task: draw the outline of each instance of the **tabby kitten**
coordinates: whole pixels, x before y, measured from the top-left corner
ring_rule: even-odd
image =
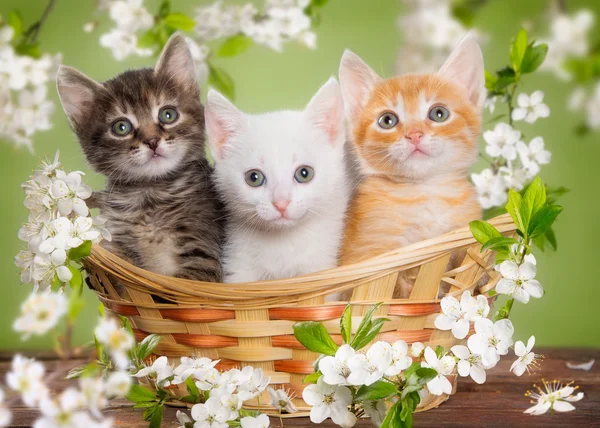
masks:
[[[204,281],[221,281],[220,247],[222,235],[221,208],[211,182],[211,169],[205,157],[204,140],[204,113],[194,67],[187,42],[181,35],[175,35],[167,43],[154,69],[130,70],[104,83],[98,83],[73,68],[61,66],[57,79],[58,90],[64,109],[84,151],[87,160],[94,170],[106,176],[106,190],[93,194],[94,202],[106,218],[113,238],[108,248],[137,266],[160,274]]]
[[[345,139],[344,130],[344,110],[341,91],[337,82],[332,77],[314,96],[304,111],[280,111],[254,115],[244,114],[215,90],[209,92],[205,112],[208,138],[215,163],[215,182],[230,214],[223,254],[225,282],[246,282],[293,277],[335,267],[337,263],[346,207],[349,197],[349,187],[344,156]]]
[[[340,64],[340,81],[346,107],[346,114],[351,126],[351,137],[356,147],[365,176],[350,207],[341,256],[341,264],[349,264],[466,226],[470,221],[481,217],[481,208],[477,200],[475,190],[468,178],[468,171],[477,159],[477,138],[480,132],[483,100],[485,96],[483,59],[480,47],[470,34],[460,43],[440,70],[435,74],[405,75],[385,80],[381,78],[355,54],[346,50]],[[405,283],[397,294],[405,298],[410,291],[410,285]]]

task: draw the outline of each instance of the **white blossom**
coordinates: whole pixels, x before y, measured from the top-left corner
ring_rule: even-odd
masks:
[[[517,155],[516,144],[521,138],[521,132],[512,128],[512,126],[506,123],[498,123],[493,130],[483,132],[483,137],[487,144],[485,149],[488,154],[493,157],[502,157],[509,161],[516,159]]]
[[[18,332],[23,333],[23,339],[27,339],[32,335],[43,335],[55,327],[64,314],[66,314],[68,307],[68,303],[65,295],[48,292],[34,292],[21,304],[21,314],[14,323],[13,328]]]
[[[154,361],[151,365],[139,370],[134,376],[139,378],[148,376],[152,376],[155,380],[158,385],[162,387],[167,387],[171,385],[171,379],[174,375],[173,371],[173,367],[169,364],[167,356],[161,356]]]
[[[45,399],[48,394],[48,390],[43,381],[45,370],[43,365],[33,359],[26,358],[17,353],[13,358],[11,368],[6,377],[7,386],[13,390],[17,391],[21,394],[21,398],[24,404],[28,407],[33,407],[39,404],[41,400]]]
[[[430,393],[436,395],[447,394],[451,394],[452,390],[452,385],[446,376],[452,373],[456,363],[453,357],[448,355],[439,358],[431,347],[427,347],[424,352],[425,362],[421,363],[422,367],[431,368],[437,370],[437,376],[433,379],[427,382],[427,387]]]
[[[220,360],[213,361],[208,358],[204,357],[196,358],[198,357],[181,357],[180,361],[180,365],[174,368],[173,373],[183,381],[184,381],[190,376],[199,370],[201,371],[213,368],[218,364]]]
[[[350,369],[348,365],[348,361],[355,356],[355,351],[349,344],[343,344],[336,352],[335,356],[326,356],[321,359],[319,363],[319,369],[323,374],[325,382],[331,385],[350,385],[348,378],[350,375]]]
[[[531,336],[527,342],[527,346],[521,341],[517,341],[514,348],[515,354],[518,358],[511,366],[510,371],[512,371],[515,375],[520,376],[526,371],[530,372],[530,373],[538,367],[538,361],[544,357],[531,351],[535,343],[535,337]]]
[[[95,336],[98,341],[106,346],[109,353],[118,368],[123,369],[128,369],[130,364],[128,353],[135,343],[134,339],[128,331],[118,325],[116,320],[112,318],[102,318],[96,327],[94,331]]]
[[[543,296],[543,289],[539,281],[535,280],[536,270],[535,264],[528,262],[523,262],[520,266],[511,260],[506,260],[500,265],[499,270],[503,277],[496,286],[496,291],[500,294],[506,294],[523,303],[528,303],[530,297],[539,298]]]
[[[507,355],[508,349],[513,343],[512,337],[514,332],[514,328],[510,320],[506,319],[499,320],[494,323],[485,317],[475,322],[475,333],[468,338],[468,346],[471,352],[481,355],[484,366],[489,367],[493,367],[498,361],[500,355]]]
[[[412,363],[412,359],[408,355],[409,351],[408,346],[405,341],[399,340],[392,345],[391,352],[392,357],[391,361],[390,366],[385,372],[385,376],[395,376],[399,374],[404,370],[408,368]]]
[[[517,106],[512,112],[512,119],[516,121],[524,120],[526,122],[531,124],[537,121],[538,118],[547,118],[550,114],[550,110],[547,105],[543,103],[544,93],[538,90],[529,95],[521,92],[517,98]]]
[[[334,423],[344,428],[354,426],[357,420],[355,415],[348,410],[348,406],[352,403],[352,392],[345,386],[329,385],[325,383],[322,376],[316,384],[308,385],[303,391],[303,398],[306,403],[311,406],[310,417],[311,422],[318,424],[322,423],[326,418],[331,418]]]
[[[242,428],[265,428],[269,427],[270,423],[269,417],[265,414],[261,414],[256,417],[252,417],[248,416],[240,419],[240,423]]]
[[[115,28],[100,37],[100,45],[107,48],[111,49],[113,56],[117,61],[121,61],[131,55],[146,56],[152,55],[153,50],[145,48],[139,48],[137,36],[135,34]]]
[[[549,382],[543,381],[543,389],[535,385],[537,391],[528,391],[526,395],[534,400],[535,405],[524,411],[524,413],[535,415],[540,415],[545,413],[551,409],[558,412],[566,412],[575,410],[575,407],[570,403],[580,401],[585,395],[581,392],[573,395],[577,388],[570,384],[564,385],[558,381]]]
[[[64,265],[66,258],[66,252],[61,249],[55,249],[50,255],[41,253],[35,256],[32,276],[34,280],[38,282],[39,286],[44,289],[50,286],[56,276],[61,282],[66,283],[72,279],[72,274],[68,267]]]
[[[271,377],[265,377],[262,368],[252,369],[252,374],[244,382],[239,385],[238,389],[238,393],[241,399],[245,401],[255,397],[262,393],[265,390],[269,383]]]
[[[1,388],[0,391],[0,427],[4,427],[9,425],[11,421],[12,417],[12,414],[10,410],[4,401],[4,392]]]
[[[470,322],[467,316],[468,311],[472,312],[469,316],[475,315],[477,302],[476,299],[471,296],[470,291],[464,291],[460,302],[455,298],[451,296],[444,297],[441,302],[442,314],[438,315],[434,322],[437,329],[442,330],[451,330],[454,337],[461,339],[465,338],[469,331]]]
[[[388,410],[386,405],[385,400],[380,400],[376,401],[367,401],[363,402],[363,408],[367,416],[371,418],[371,421],[374,426],[379,427],[381,426],[387,414]]]
[[[297,412],[298,410],[292,401],[293,398],[285,389],[281,388],[276,390],[268,386],[267,390],[269,394],[270,398],[271,405],[277,409],[279,413],[287,412],[291,414]]]
[[[106,394],[112,397],[124,397],[129,391],[132,384],[132,379],[129,373],[121,371],[113,371],[107,378],[105,386],[106,390]]]
[[[129,32],[134,33],[140,30],[146,30],[152,27],[154,23],[154,20],[152,16],[143,6],[143,0],[126,0],[122,1],[112,1],[109,7],[110,18],[116,23],[118,28]]]
[[[348,360],[348,366],[351,372],[348,378],[348,382],[353,385],[369,385],[381,379],[390,366],[392,359],[392,349],[388,342],[379,341],[372,345],[368,350],[366,354],[356,354]]]
[[[424,344],[421,342],[415,342],[411,345],[411,349],[410,353],[412,357],[416,358],[420,358],[425,348]]]
[[[469,376],[478,384],[483,384],[486,380],[486,374],[485,369],[490,367],[484,366],[481,355],[472,353],[470,349],[466,346],[460,345],[456,345],[451,348],[452,353],[459,359],[457,364],[458,374],[464,377]]]
[[[472,173],[471,178],[476,188],[478,196],[478,199],[483,209],[486,209],[502,205],[507,201],[507,194],[504,182],[502,176],[493,172],[489,167],[480,173]]]
[[[176,414],[176,418],[179,423],[180,424],[178,428],[186,428],[186,426],[190,426],[188,424],[192,425],[192,421],[188,415],[184,412],[177,410]]]
[[[205,403],[195,404],[191,410],[191,415],[195,422],[194,427],[197,428],[228,428],[227,417],[229,413],[227,409],[223,407],[218,397],[210,397]]]

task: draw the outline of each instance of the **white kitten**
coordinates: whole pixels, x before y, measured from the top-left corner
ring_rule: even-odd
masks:
[[[215,182],[230,214],[223,254],[225,282],[246,282],[293,277],[330,268],[336,267],[344,221],[344,217],[349,198],[349,187],[344,160],[344,110],[341,92],[336,80],[332,77],[312,99],[304,111],[282,111],[257,115],[244,114],[214,89],[209,92],[205,112],[207,134],[215,164]]]

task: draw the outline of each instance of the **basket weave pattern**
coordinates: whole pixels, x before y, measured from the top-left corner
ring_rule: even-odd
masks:
[[[321,321],[340,345],[339,319],[347,302],[326,301],[326,296],[352,290],[353,324],[355,329],[368,307],[378,302],[384,302],[375,315],[389,318],[376,340],[395,341],[401,339],[410,344],[418,341],[433,347],[441,345],[447,349],[464,341],[456,340],[449,331],[435,330],[434,321],[440,311],[440,286],[449,287],[448,295],[459,296],[465,290],[473,291],[483,277],[488,278],[487,283],[478,289],[484,294],[495,286],[499,276],[491,268],[490,251],[480,252],[480,246],[473,238],[467,227],[436,238],[414,244],[360,263],[296,278],[243,284],[219,284],[198,282],[163,276],[137,268],[96,245],[84,262],[90,283],[109,313],[126,316],[131,322],[138,341],[152,332],[161,335],[162,339],[155,351],[156,356],[165,355],[174,363],[182,356],[201,356],[221,360],[217,368],[224,369],[249,365],[263,369],[274,387],[282,386],[296,394],[295,403],[303,415],[308,408],[301,398],[304,377],[313,371],[313,363],[318,355],[304,349],[293,335],[293,325],[299,321]],[[399,273],[409,270],[417,272],[409,299],[392,299]],[[510,216],[504,215],[489,221],[503,234],[513,234],[515,228]],[[437,406],[448,397],[432,397],[421,405],[421,410]],[[449,270],[449,260],[460,253],[462,261],[457,267]],[[160,297],[159,301],[174,303],[156,303],[154,296]]]

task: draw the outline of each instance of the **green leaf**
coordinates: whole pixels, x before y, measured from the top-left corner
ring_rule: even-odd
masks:
[[[521,64],[521,73],[531,73],[537,70],[541,65],[544,61],[547,55],[548,49],[548,45],[544,43],[540,44],[534,46],[533,43],[528,46]]]
[[[370,323],[368,329],[358,330],[352,342],[352,347],[356,350],[360,350],[371,342],[379,332],[383,326],[385,322],[390,321],[388,318],[378,318]]]
[[[297,340],[310,351],[331,356],[335,355],[338,347],[333,340],[322,324],[314,321],[297,323],[293,326],[294,334]]]
[[[86,241],[78,247],[70,249],[68,254],[68,258],[73,261],[78,261],[85,257],[89,256],[91,252],[92,245],[92,241]]]
[[[322,373],[319,371],[307,375],[303,380],[303,383],[307,383],[313,384],[317,383],[318,379],[322,376]]]
[[[209,72],[208,83],[215,88],[225,96],[231,100],[235,99],[235,86],[231,76],[222,69],[209,64]]]
[[[506,67],[502,69],[497,71],[496,73],[498,77],[496,83],[495,93],[502,94],[508,86],[516,82],[516,75],[514,70],[510,67]]]
[[[419,378],[420,383],[424,384],[430,381],[435,378],[438,374],[438,373],[435,369],[424,367],[420,367],[420,368],[416,370],[416,374]],[[436,355],[437,353],[438,349],[436,347]],[[442,347],[442,351],[443,353],[443,349]],[[439,355],[438,358],[440,358]]]
[[[356,401],[374,401],[386,398],[392,395],[399,394],[399,392],[395,385],[386,381],[380,380],[369,385],[364,385],[360,387],[355,398]]]
[[[485,86],[489,93],[491,94],[495,92],[498,78],[491,73],[486,70],[485,73]]]
[[[515,72],[519,72],[521,68],[521,65],[527,49],[528,45],[528,35],[525,29],[521,28],[515,39],[512,43],[510,49],[510,58],[512,67]]]
[[[67,266],[72,275],[72,277],[69,283],[72,289],[79,295],[81,295],[82,291],[83,277],[81,271],[76,267],[71,264]]]
[[[511,257],[509,251],[501,250],[503,249],[500,249],[496,250],[495,264],[499,264],[506,260],[510,260]]]
[[[153,351],[162,339],[161,335],[155,334],[150,334],[143,339],[138,345],[137,357],[141,360],[146,359]]]
[[[546,230],[545,236],[547,240],[555,251],[557,250],[557,243],[554,231],[553,230],[551,226],[547,231]]]
[[[352,308],[349,303],[345,308],[342,315],[340,319],[340,329],[343,341],[343,343],[348,344],[351,342],[352,330]]]
[[[155,401],[156,397],[155,392],[136,384],[132,386],[129,392],[126,396],[128,400],[135,403],[144,402]]]
[[[381,303],[377,303],[377,304],[370,308],[364,316],[362,320],[352,341],[351,345],[355,350],[359,350],[367,344],[368,344],[370,340],[365,343],[365,340],[372,330],[373,326],[372,317],[375,311],[380,307]],[[363,345],[359,347],[358,345]]]
[[[409,394],[409,395],[411,398],[411,404],[412,404],[411,408],[413,412],[417,409],[416,408],[420,402],[421,400],[419,393],[416,391],[414,391]]]
[[[242,53],[248,49],[253,43],[253,39],[243,34],[239,34],[229,38],[225,40],[218,50],[217,55],[221,57],[230,57],[235,56]]]
[[[157,406],[156,402],[138,402],[140,403],[135,403],[133,406],[134,409],[140,409],[144,408],[145,409],[149,408],[153,408]],[[147,420],[145,417],[144,420]]]
[[[545,234],[552,225],[559,214],[562,212],[563,208],[557,205],[550,206],[546,206],[539,210],[536,214],[531,221],[530,233],[530,237],[533,238]]]
[[[488,293],[489,296],[492,297],[498,294],[495,290],[490,290]]]
[[[158,13],[159,17],[164,18],[168,15],[169,15],[171,7],[171,3],[170,0],[163,0],[159,8],[159,12]]]
[[[382,423],[380,428],[399,428],[403,427],[402,421],[400,415],[402,408],[402,402],[399,400],[390,408],[385,418]]]
[[[21,43],[15,47],[15,51],[19,54],[24,56],[28,56],[37,59],[41,58],[41,52],[39,48],[39,43]]]
[[[497,237],[489,240],[482,246],[481,251],[482,252],[489,249],[496,250],[500,248],[505,249],[503,250],[508,251],[510,246],[519,242],[513,238],[501,237]]]
[[[469,227],[474,237],[478,242],[482,244],[486,244],[490,240],[494,238],[498,238],[503,237],[501,233],[492,225],[484,221],[476,220],[469,223]]]
[[[533,215],[539,211],[546,203],[547,196],[546,195],[546,188],[543,182],[537,175],[533,182],[529,185],[525,191],[523,198],[523,202],[527,202],[527,203],[531,208],[531,215]]]
[[[405,379],[406,378],[408,378],[414,374],[416,374],[416,371],[421,367],[421,363],[419,362],[413,362],[404,372]]]
[[[164,407],[164,405],[158,405],[153,413],[149,421],[149,428],[161,428],[163,415]]]
[[[186,31],[190,31],[194,29],[195,24],[194,20],[190,18],[186,15],[182,13],[171,13],[164,18],[164,22],[171,27],[180,30]]]
[[[194,381],[193,377],[189,376],[186,380],[185,383],[187,390],[191,396],[195,397],[199,399],[200,397],[200,392]]]
[[[443,357],[445,353],[445,350],[443,346],[439,345],[438,345],[435,350],[436,355],[438,358],[439,359]],[[418,375],[418,371],[417,369],[417,373]]]
[[[546,201],[548,205],[554,205],[559,198],[570,191],[568,188],[562,186],[558,187],[556,187],[546,186],[547,201]]]
[[[159,44],[158,36],[157,32],[153,29],[148,31],[141,35],[138,39],[138,47],[141,48],[152,48]]]
[[[13,28],[13,41],[17,38],[22,34],[24,29],[24,25],[21,13],[17,9],[13,9],[7,17],[7,22],[9,26]]]
[[[90,363],[75,367],[70,370],[65,378],[69,380],[76,379],[81,377],[85,377],[94,373],[99,369],[96,363]]]
[[[520,194],[513,189],[509,190],[508,202],[506,208],[508,212],[512,217],[514,222],[517,227],[523,234],[527,234],[527,229],[525,228],[521,214],[521,204],[522,198]]]

